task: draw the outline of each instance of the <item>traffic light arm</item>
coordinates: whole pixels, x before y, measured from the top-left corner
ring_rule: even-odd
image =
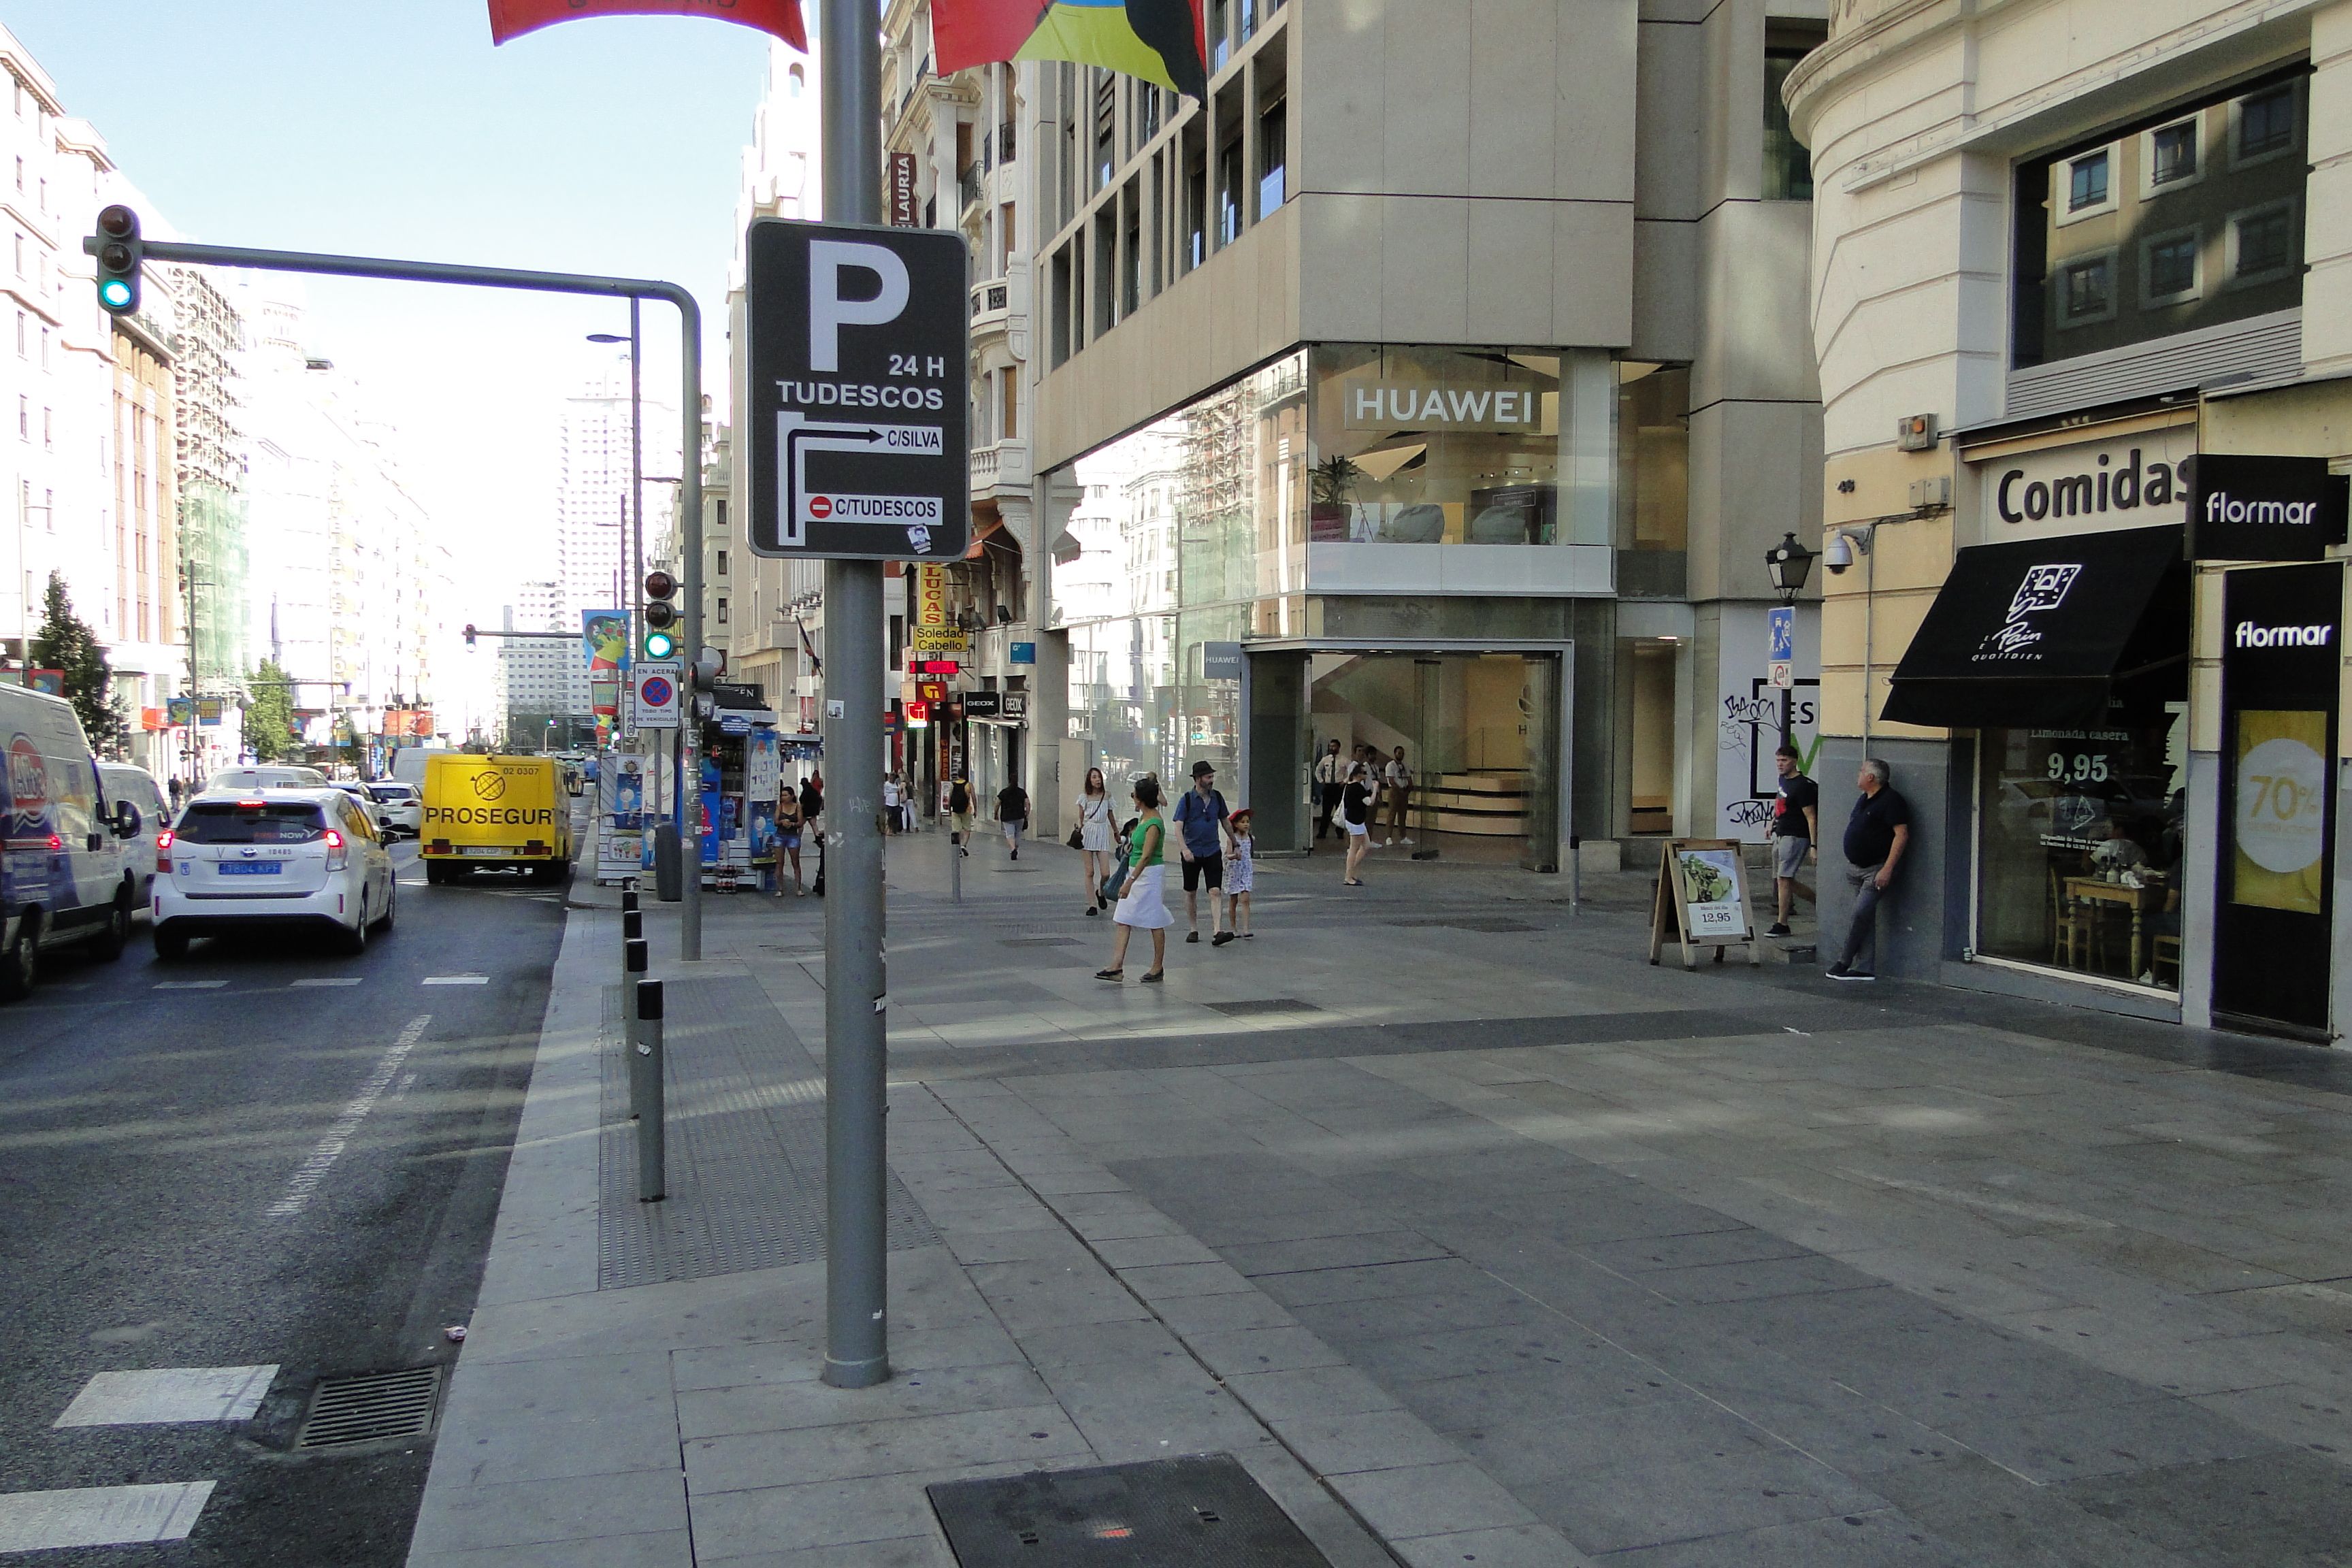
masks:
[[[582,634],[571,632],[539,632],[474,628],[473,636],[479,637],[494,637],[509,639],[528,639],[579,642]]]
[[[219,246],[177,241],[141,241],[142,260],[636,300],[662,300],[676,305],[681,315],[681,483],[686,647],[699,650],[703,642],[703,559],[701,328],[698,303],[682,285],[657,280]],[[701,957],[700,879],[689,874],[684,880],[681,917],[681,957],[691,962]],[[691,842],[686,791],[678,791],[676,822],[681,837]],[[95,257],[107,240],[101,236],[84,239],[84,251]]]

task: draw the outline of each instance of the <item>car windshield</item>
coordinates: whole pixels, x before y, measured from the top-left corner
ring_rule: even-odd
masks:
[[[290,844],[309,842],[318,838],[326,827],[319,806],[308,803],[198,802],[184,813],[175,836],[184,842],[216,844]]]
[[[371,792],[378,802],[389,804],[411,802],[416,798],[416,791],[410,786],[400,784],[379,784],[371,786]]]

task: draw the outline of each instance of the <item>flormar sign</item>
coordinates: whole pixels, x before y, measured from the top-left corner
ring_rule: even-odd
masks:
[[[2330,473],[2326,458],[2209,454],[2199,457],[2192,465],[2189,503],[2191,559],[2202,560],[2265,561],[2316,561],[2324,558],[2328,546],[2345,542],[2347,523],[2347,479]]]

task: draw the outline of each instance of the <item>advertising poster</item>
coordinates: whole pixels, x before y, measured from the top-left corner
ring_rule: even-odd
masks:
[[[645,852],[645,759],[625,753],[614,755],[609,764],[599,769],[597,807],[597,876],[599,882],[617,882],[639,876]]]
[[[1680,849],[1675,856],[1691,935],[1695,939],[1703,937],[1744,940],[1747,933],[1747,911],[1739,897],[1742,868],[1736,849]]]
[[[1653,910],[1648,961],[1657,964],[1668,942],[1678,942],[1685,969],[1696,968],[1698,951],[1712,947],[1719,963],[1726,945],[1746,944],[1751,966],[1761,963],[1760,948],[1749,913],[1742,844],[1735,839],[1670,840],[1662,858]]]
[[[625,611],[618,609],[583,609],[582,651],[589,675],[592,710],[595,718],[598,748],[609,747],[616,727],[624,680],[629,659],[628,617]]]
[[[2234,808],[2235,874],[2231,883],[2231,900],[2240,904],[2315,916],[2324,913],[2326,766],[2326,713],[2315,710],[2246,710],[2238,713]]]

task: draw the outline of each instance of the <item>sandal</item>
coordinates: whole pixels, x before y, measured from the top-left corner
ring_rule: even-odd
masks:
[[[1139,978],[1139,984],[1157,984],[1164,982],[1164,971],[1153,971],[1147,973]]]
[[[1348,879],[1343,881],[1343,886],[1353,887],[1360,887],[1366,884],[1360,879]]]
[[[1118,982],[1123,980],[1123,968],[1112,968],[1096,972],[1095,978],[1106,981]]]

